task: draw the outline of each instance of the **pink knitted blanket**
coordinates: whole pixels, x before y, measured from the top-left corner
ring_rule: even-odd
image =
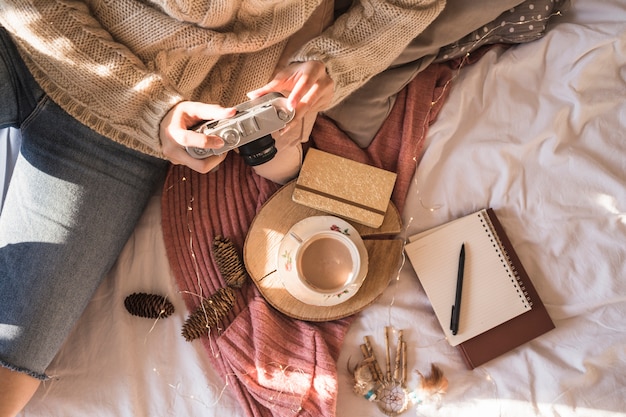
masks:
[[[191,343],[203,343],[213,365],[236,394],[247,416],[286,416],[290,415],[331,417],[335,415],[337,386],[336,364],[344,336],[351,322],[351,318],[322,323],[311,323],[289,318],[271,308],[251,281],[238,290],[234,308],[225,316],[219,329],[211,329],[209,335]],[[183,166],[172,166],[165,185],[162,201],[164,239],[170,264],[188,308],[192,311],[200,304],[202,297],[208,297],[225,284],[216,267],[211,250],[213,238],[220,235],[228,238],[241,248],[252,219],[265,201],[278,189],[277,185],[255,175],[236,154],[232,153],[218,170],[206,175],[199,174]],[[406,194],[414,173],[428,127],[434,120],[445,98],[453,70],[448,65],[432,65],[424,71],[399,94],[393,111],[368,149],[360,149],[343,134],[330,120],[320,117],[313,131],[311,145],[326,151],[396,172],[398,176],[392,199],[399,210],[403,210]]]

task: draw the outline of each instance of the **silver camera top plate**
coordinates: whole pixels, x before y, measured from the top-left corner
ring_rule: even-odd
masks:
[[[283,128],[293,119],[295,112],[287,107],[287,100],[281,93],[270,93],[261,97],[240,104],[236,106],[237,113],[232,118],[204,122],[192,129],[196,131],[208,135],[220,136],[224,141],[224,146],[217,149],[186,147],[187,152],[196,159],[203,159],[213,155],[218,155],[251,142]]]

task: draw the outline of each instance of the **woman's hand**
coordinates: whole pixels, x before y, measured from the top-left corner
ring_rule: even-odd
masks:
[[[200,122],[207,120],[218,120],[234,116],[237,111],[233,108],[224,108],[219,105],[185,101],[177,104],[167,113],[160,125],[160,137],[163,155],[174,164],[181,164],[201,173],[207,173],[223,161],[227,153],[217,156],[211,156],[205,159],[195,159],[187,153],[185,147],[193,147],[217,149],[223,146],[223,140],[217,136],[207,136],[189,129]]]
[[[320,61],[294,62],[276,73],[273,80],[264,86],[248,93],[249,98],[253,99],[272,92],[280,92],[288,96],[288,103],[291,109],[295,110],[295,119],[280,132],[285,135],[293,126],[298,126],[307,113],[315,113],[327,109],[332,100],[334,89],[334,82],[327,73],[324,63]]]

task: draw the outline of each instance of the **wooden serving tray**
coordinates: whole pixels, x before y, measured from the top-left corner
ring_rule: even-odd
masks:
[[[330,214],[293,202],[292,196],[295,185],[295,179],[277,191],[263,206],[252,222],[244,244],[243,252],[245,265],[253,281],[266,300],[276,309],[293,318],[316,322],[334,320],[349,316],[363,309],[376,300],[388,285],[392,277],[396,276],[400,265],[404,241],[393,237],[400,233],[402,225],[400,216],[395,206],[390,202],[381,227],[373,228],[347,220],[358,231],[364,242],[369,255],[368,273],[359,291],[352,297],[343,303],[333,306],[315,306],[304,303],[293,297],[284,287],[277,273],[277,254],[282,239],[292,226],[304,218]]]

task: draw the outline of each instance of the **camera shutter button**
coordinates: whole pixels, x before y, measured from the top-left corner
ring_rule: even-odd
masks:
[[[228,129],[226,130],[225,130],[220,133],[220,137],[224,140],[225,144],[229,146],[234,146],[238,144],[240,140],[240,135],[238,131],[234,129]]]
[[[277,112],[278,118],[286,123],[290,121],[293,117],[293,112],[288,111],[290,110],[282,109],[278,109]]]

